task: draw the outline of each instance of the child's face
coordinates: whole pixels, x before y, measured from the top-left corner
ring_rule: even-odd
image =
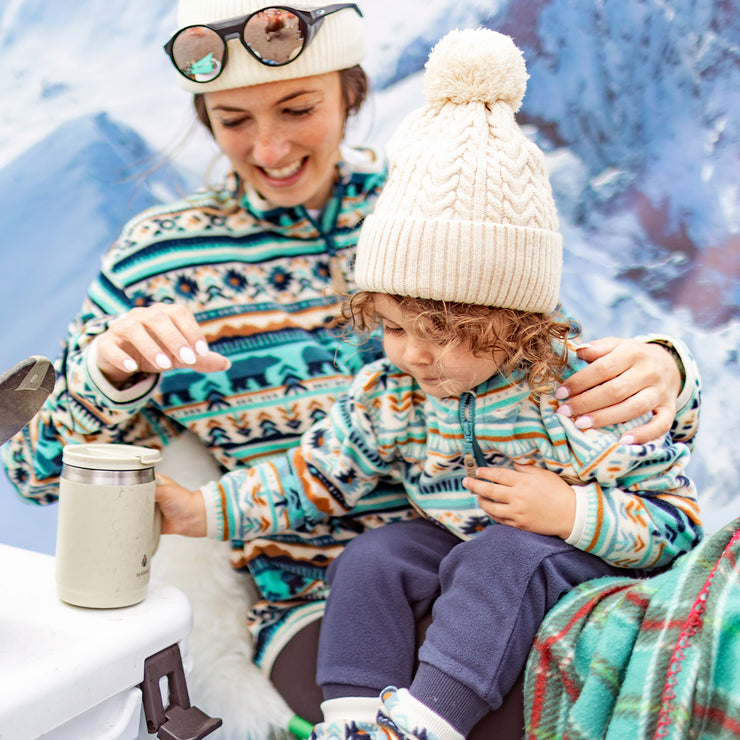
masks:
[[[457,395],[475,387],[495,374],[502,360],[489,356],[482,357],[474,355],[466,343],[453,346],[433,342],[421,336],[415,329],[415,315],[406,311],[393,299],[384,295],[377,295],[374,308],[381,320],[384,335],[383,344],[386,355],[396,366],[416,379],[426,394],[440,398]]]

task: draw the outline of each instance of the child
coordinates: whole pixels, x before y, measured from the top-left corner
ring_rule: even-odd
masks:
[[[540,620],[559,595],[581,581],[623,569],[662,567],[698,543],[701,533],[694,487],[684,474],[689,450],[666,439],[645,446],[619,444],[626,428],[580,431],[571,420],[556,413],[554,382],[575,372],[577,362],[565,343],[572,327],[552,314],[558,303],[562,238],[541,151],[524,137],[513,118],[524,94],[527,76],[521,54],[509,38],[488,30],[452,32],[432,51],[424,78],[428,105],[408,116],[389,144],[390,179],[360,236],[354,277],[361,291],[345,310],[360,330],[382,325],[386,358],[367,366],[327,416],[304,435],[300,448],[270,462],[234,472],[194,493],[164,479],[156,495],[164,516],[163,531],[245,540],[282,531],[310,530],[330,516],[361,510],[381,482],[400,482],[421,519],[387,525],[356,538],[331,567],[332,589],[320,645],[319,680],[325,691],[324,722],[314,728],[314,738],[463,738],[488,709],[496,706],[521,669]],[[434,616],[414,674],[414,625],[434,600]],[[384,688],[396,675],[403,689]]]

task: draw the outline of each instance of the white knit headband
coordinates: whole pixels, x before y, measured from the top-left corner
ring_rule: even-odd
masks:
[[[361,62],[365,55],[364,23],[362,17],[352,9],[345,9],[327,16],[312,42],[295,61],[283,66],[273,67],[262,64],[253,58],[237,39],[228,41],[228,60],[221,74],[213,82],[202,83],[191,81],[178,74],[181,85],[190,92],[201,93],[242,87],[280,80],[291,79],[321,74],[351,67]],[[270,6],[263,0],[180,0],[178,8],[178,27],[212,23],[246,15]],[[328,3],[314,0],[301,1],[300,8],[320,8]]]

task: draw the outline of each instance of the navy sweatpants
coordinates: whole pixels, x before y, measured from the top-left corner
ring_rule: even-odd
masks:
[[[386,686],[409,687],[412,694],[466,734],[483,715],[499,706],[521,672],[537,630],[546,613],[561,595],[583,581],[606,575],[631,575],[635,572],[617,568],[554,537],[538,535],[502,525],[490,525],[473,539],[465,542],[430,521],[420,519],[381,526],[355,538],[329,568],[330,594],[322,624],[319,645],[317,679],[326,699],[341,696],[375,696]],[[432,606],[432,621],[418,655],[416,668],[415,625]]]

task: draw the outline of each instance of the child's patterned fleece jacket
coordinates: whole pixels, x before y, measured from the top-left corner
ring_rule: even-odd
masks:
[[[666,565],[698,543],[702,535],[695,489],[685,472],[690,453],[686,444],[673,441],[670,435],[646,445],[620,445],[620,437],[640,420],[606,429],[577,430],[572,420],[557,414],[557,402],[550,395],[534,396],[526,385],[497,375],[462,396],[442,399],[426,396],[414,379],[383,359],[366,366],[327,417],[310,428],[294,451],[248,469],[237,470],[203,488],[210,537],[245,540],[283,531],[308,530],[329,517],[360,510],[381,481],[401,482],[414,509],[465,540],[493,522],[478,505],[476,496],[462,486],[462,479],[478,466],[513,467],[513,463],[538,465],[562,475],[573,485],[577,504],[576,520],[568,542],[617,566],[647,568]],[[566,374],[574,372],[583,364],[574,358]]]

